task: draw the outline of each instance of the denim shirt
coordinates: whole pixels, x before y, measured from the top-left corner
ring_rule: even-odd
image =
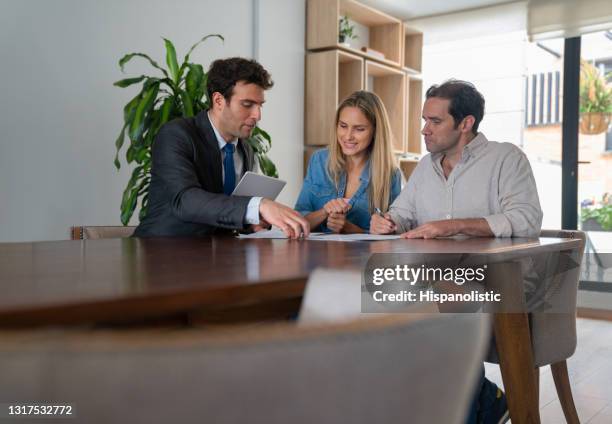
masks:
[[[336,198],[344,198],[346,187],[346,173],[342,173],[339,182],[339,189],[337,190],[333,181],[329,176],[327,172],[328,149],[323,149],[313,153],[308,166],[307,175],[294,209],[303,215],[319,210],[329,201]],[[346,216],[349,221],[365,230],[369,230],[371,216],[369,206],[370,161],[368,161],[360,177],[360,185],[349,201],[351,208]],[[391,190],[389,204],[391,204],[399,194],[401,190],[401,171],[397,168],[391,180]],[[325,222],[316,230],[330,232]]]

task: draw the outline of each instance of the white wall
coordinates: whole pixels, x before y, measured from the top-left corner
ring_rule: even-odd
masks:
[[[113,166],[114,142],[121,125],[122,107],[135,93],[138,88],[120,89],[112,86],[113,82],[124,77],[117,65],[118,59],[127,52],[138,51],[148,53],[159,62],[165,63],[162,36],[173,40],[180,57],[197,40],[208,33],[220,33],[225,36],[225,44],[215,40],[205,42],[192,56],[192,60],[207,66],[216,58],[238,55],[252,58],[254,28],[259,27],[259,59],[271,72],[276,85],[268,94],[262,127],[271,133],[273,140],[272,158],[278,165],[281,177],[289,181],[281,200],[294,202],[301,185],[303,139],[304,5],[302,1],[265,0],[259,3],[252,0],[232,0],[226,3],[215,0],[182,0],[176,3],[157,0],[107,0],[103,2],[91,0],[0,0],[0,192],[0,241],[18,241],[66,239],[69,225],[100,225],[119,224],[119,204],[129,173],[125,167],[118,173]],[[143,61],[136,59],[125,68],[131,76],[150,71]],[[254,9],[259,4],[260,25],[254,25]]]
[[[524,109],[524,94],[523,77],[525,73],[526,15],[526,2],[519,2],[475,10],[408,21],[407,24],[424,32],[423,65],[423,75],[424,91],[433,84],[438,84],[449,78],[463,79],[474,83],[486,99],[485,116],[479,128],[492,140],[503,141],[521,144],[523,131],[522,116]]]
[[[301,189],[303,180],[304,126],[304,89],[305,67],[305,20],[306,8],[304,0],[259,0],[259,43],[258,60],[271,72],[275,85],[268,94],[262,117],[261,126],[270,132],[272,140],[271,158],[277,166],[280,178],[288,182],[277,200],[293,207]]]

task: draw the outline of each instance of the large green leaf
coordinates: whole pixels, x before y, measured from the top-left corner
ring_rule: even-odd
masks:
[[[115,142],[116,150],[116,154],[114,160],[114,164],[118,171],[120,168],[119,154],[121,147],[122,147],[124,142],[126,125],[124,124],[122,128],[118,137]]]
[[[185,117],[190,117],[194,116],[193,106],[192,101],[189,95],[186,91],[182,90],[180,90],[180,94],[182,102],[183,108],[183,113]]]
[[[276,167],[272,161],[264,154],[257,154],[257,157],[259,164],[261,170],[264,175],[276,178],[278,178],[278,172]]]
[[[137,166],[134,170],[123,193],[121,205],[121,220],[123,225],[127,225],[134,211],[138,197],[138,193],[143,183],[138,181],[146,177],[145,176],[142,166]]]
[[[147,123],[146,127],[148,128],[144,137],[143,153],[138,152],[136,159],[138,163],[142,163],[145,157],[149,154],[152,143],[159,130],[160,126],[159,122],[161,115],[161,109],[152,110],[148,117]]]
[[[148,206],[148,189],[141,200],[141,206],[139,214],[139,220],[142,221],[146,215]]]
[[[258,126],[256,126],[253,131],[253,134],[251,135],[261,135],[263,138],[267,140],[270,145],[271,145],[271,138],[269,134]]]
[[[179,79],[183,74],[185,69],[188,65],[191,53],[193,52],[193,50],[203,42],[209,38],[213,37],[217,37],[218,38],[223,42],[224,42],[224,38],[222,35],[218,34],[209,34],[201,39],[192,46],[189,50],[185,56],[179,72]]]
[[[143,98],[147,93],[150,88],[155,84],[159,84],[160,80],[156,78],[148,78],[143,85],[141,92],[136,95],[133,99],[124,106],[124,121],[128,128],[131,128],[132,122],[134,119],[137,110]]]
[[[150,182],[150,178],[141,176],[142,180],[138,181],[131,189],[125,203],[124,208],[122,206],[122,214],[121,219],[123,224],[127,225],[136,207],[137,203],[138,197],[148,191],[149,186]]]
[[[271,143],[264,136],[261,131],[257,132],[257,126],[253,132],[251,136],[247,140],[248,144],[252,147],[255,152],[259,154],[265,154],[269,151],[271,147]]]
[[[137,152],[135,156],[135,161],[138,163],[142,163],[146,158],[148,154],[148,147],[146,142],[145,140],[145,145],[140,149]]]
[[[184,59],[184,62],[188,62],[189,60],[190,55],[196,47],[209,38],[213,37],[217,37],[218,38],[223,42],[224,42],[224,38],[222,35],[218,34],[210,34],[205,36],[193,45],[189,50],[186,55]]]
[[[125,105],[123,110],[124,112],[124,123],[129,126],[130,123],[134,116],[137,107],[142,97],[143,92],[144,90],[139,93],[129,102]]]
[[[121,220],[124,225],[128,225],[130,219],[135,209],[137,202],[138,190],[131,190],[125,204],[122,205],[121,212],[122,210],[121,216]]]
[[[174,45],[168,39],[164,38],[164,40],[166,51],[166,62],[168,66],[170,77],[174,83],[174,84],[178,86],[179,74],[179,68],[177,60],[176,51]]]
[[[200,91],[201,90],[203,94],[203,98],[201,98],[197,100],[203,104],[202,108],[208,109],[210,100],[208,98],[207,90],[208,74],[206,73],[205,72],[202,80],[201,85]],[[203,102],[201,102],[201,99],[204,98],[204,95],[206,100]]]
[[[133,120],[131,121],[129,131],[129,136],[132,142],[139,142],[145,129],[144,122],[145,114],[153,107],[159,88],[159,80],[150,86],[144,93],[136,109]]]
[[[138,194],[139,195],[141,195],[147,192],[148,191],[148,187],[150,183],[150,177],[145,177],[142,181],[137,188]]]
[[[126,203],[128,198],[131,191],[135,185],[138,179],[138,178],[142,177],[143,173],[143,166],[137,166],[132,172],[130,179],[129,179],[125,189],[124,190],[122,198],[122,208],[125,203]]]
[[[140,82],[146,78],[148,77],[145,75],[141,75],[140,77],[128,78],[117,81],[112,85],[122,88],[128,87],[129,86]]]
[[[202,83],[205,77],[204,69],[203,69],[202,65],[196,64],[188,64],[189,70],[185,77],[185,88],[190,97],[192,101],[201,99],[202,95],[204,94],[203,89]]]
[[[138,52],[135,53],[130,53],[123,56],[119,61],[119,65],[122,72],[124,72],[124,68],[125,64],[135,57],[141,57],[149,61],[152,66],[158,69],[168,78],[168,74],[166,70],[160,66],[146,54]]]
[[[133,162],[134,162],[136,156],[137,150],[137,149],[136,145],[132,144],[127,148],[126,155],[126,162],[129,164]]]
[[[160,126],[167,122],[169,120],[172,110],[174,102],[174,98],[169,97],[164,100],[160,109],[161,113],[159,123]]]
[[[120,164],[118,156],[120,152],[121,147],[123,146],[125,134],[125,130],[129,128],[133,120],[135,115],[136,109],[141,100],[143,92],[141,92],[138,94],[124,106],[124,124],[121,132],[115,143],[116,149],[116,154],[115,158],[114,163],[117,169],[120,169]],[[132,162],[134,157],[134,148],[130,145],[126,154],[126,160],[128,164]]]

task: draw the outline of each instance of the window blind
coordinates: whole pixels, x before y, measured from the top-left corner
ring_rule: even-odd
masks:
[[[566,38],[579,36],[591,32],[612,29],[612,0],[528,0],[528,33],[531,40],[537,40],[561,37]]]

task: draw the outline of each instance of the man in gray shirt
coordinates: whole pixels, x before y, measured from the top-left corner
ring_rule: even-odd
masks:
[[[370,232],[376,234],[401,233],[403,238],[433,238],[462,234],[474,236],[516,237],[537,237],[541,227],[542,215],[535,182],[531,168],[525,154],[513,144],[488,141],[484,134],[477,131],[484,114],[484,99],[472,84],[460,81],[450,80],[438,86],[434,85],[427,92],[423,112],[424,126],[422,131],[429,154],[421,160],[410,177],[406,185],[385,216],[372,215]]]
[[[376,234],[400,233],[403,238],[431,238],[452,236],[458,234],[487,237],[538,237],[541,228],[542,213],[531,167],[524,153],[513,144],[490,141],[477,129],[484,115],[484,98],[471,83],[449,79],[441,85],[434,85],[428,89],[422,115],[425,124],[422,130],[428,154],[418,164],[401,193],[384,216],[376,214],[371,217],[370,232]],[[496,386],[485,378],[483,367],[480,380],[466,423],[500,423],[508,421],[508,414],[505,397]]]

